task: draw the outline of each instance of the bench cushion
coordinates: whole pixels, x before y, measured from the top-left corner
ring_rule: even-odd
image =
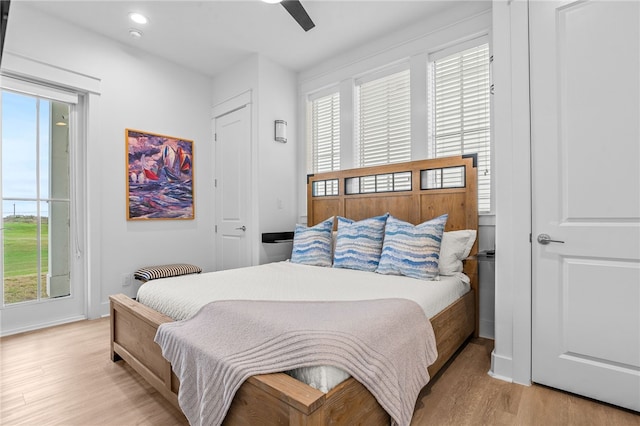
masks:
[[[135,279],[145,282],[156,279],[189,274],[201,273],[202,269],[197,266],[189,264],[171,264],[167,265],[148,266],[138,269],[134,274]]]

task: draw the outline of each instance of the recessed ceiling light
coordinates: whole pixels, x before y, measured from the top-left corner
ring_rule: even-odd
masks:
[[[283,0],[262,0],[263,2],[271,4],[276,4],[281,2]]]
[[[132,37],[137,39],[142,37],[143,34],[142,31],[141,31],[137,29],[129,29],[129,35]]]
[[[141,14],[136,12],[133,12],[129,14],[129,18],[134,22],[139,24],[143,24],[143,25],[148,23],[148,18],[145,16]]]

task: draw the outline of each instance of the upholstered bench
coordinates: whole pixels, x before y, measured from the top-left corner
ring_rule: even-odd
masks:
[[[189,264],[167,264],[169,265],[147,266],[139,269],[134,272],[134,278],[144,283],[151,280],[156,279],[176,276],[201,273],[202,269],[197,266]]]

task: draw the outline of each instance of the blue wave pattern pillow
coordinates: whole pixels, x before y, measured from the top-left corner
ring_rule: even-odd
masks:
[[[332,233],[334,217],[328,219],[312,227],[297,224],[294,233],[294,237],[291,262],[296,263],[317,266],[330,267],[332,263],[331,251],[332,245]]]
[[[379,265],[376,271],[381,274],[396,275],[401,275],[424,280],[430,280],[436,278],[439,272],[439,254],[444,230],[448,216],[447,214],[415,226],[391,216],[387,219],[383,247]]]
[[[382,249],[386,220],[389,215],[387,214],[366,219],[357,222],[338,216],[338,228],[333,267],[352,269],[367,271],[375,271],[378,266]]]

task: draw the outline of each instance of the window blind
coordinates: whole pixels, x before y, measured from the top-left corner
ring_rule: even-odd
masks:
[[[328,95],[311,100],[311,115],[310,119],[311,123],[312,155],[312,173],[340,170],[340,96],[339,91]]]
[[[432,136],[429,151],[431,157],[440,157],[463,154],[478,153],[478,211],[487,212],[491,211],[490,117],[490,86],[489,67],[490,57],[488,44],[483,44],[436,60],[431,64],[432,110]]]
[[[411,145],[410,72],[408,68],[370,81],[356,81],[356,96],[357,106],[356,121],[357,143],[356,147],[358,166],[363,167],[411,160]]]

